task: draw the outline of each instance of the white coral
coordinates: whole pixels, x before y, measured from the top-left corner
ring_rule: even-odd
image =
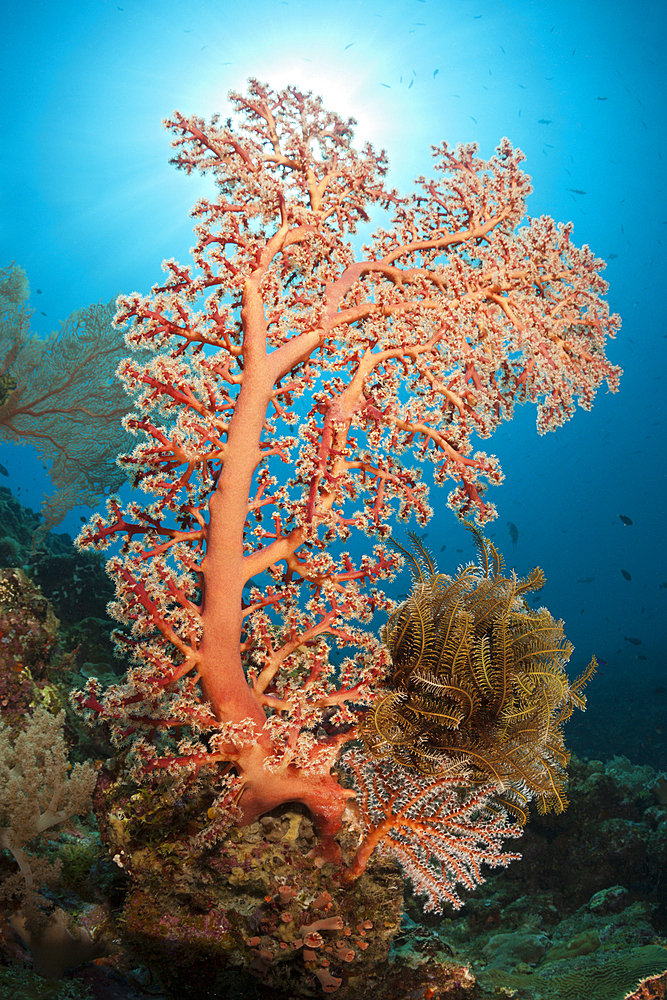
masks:
[[[24,850],[29,843],[48,829],[69,819],[76,814],[87,813],[91,807],[91,798],[96,778],[92,762],[78,763],[71,769],[63,735],[64,711],[55,716],[43,708],[37,708],[24,731],[17,735],[0,719],[0,846],[10,851],[16,860],[24,883],[22,890],[24,911],[28,917],[36,915],[36,877],[44,873],[44,866],[26,854]],[[7,880],[11,885],[12,895],[17,882],[16,876]]]

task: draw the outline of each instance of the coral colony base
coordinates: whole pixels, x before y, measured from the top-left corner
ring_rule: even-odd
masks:
[[[219,196],[195,204],[194,268],[165,261],[166,279],[149,296],[121,296],[117,316],[136,355],[123,360],[118,372],[135,405],[124,426],[139,440],[119,461],[147,502],[111,500],[78,536],[80,548],[116,547],[107,565],[116,588],[117,647],[131,664],[125,680],[104,690],[94,678],[72,700],[89,721],[105,722],[119,751],[115,763],[97,779],[96,812],[114,858],[133,878],[123,919],[169,983],[177,967],[223,959],[293,991],[348,992],[385,958],[401,912],[401,884],[390,857],[395,857],[430,911],[461,902],[456,885],[469,889],[482,880],[481,865],[507,865],[502,841],[518,836],[528,800],[536,796],[544,810],[564,808],[565,751],[559,726],[582,701],[581,688],[594,668],[572,685],[563,670],[571,650],[547,610],[529,610],[522,594],[541,585],[539,570],[523,581],[503,576],[499,555],[474,527],[481,563],[442,575],[419,545],[412,554],[388,543],[396,520],[426,524],[433,513],[418,463],[430,461],[437,488],[452,480],[448,504],[456,515],[482,524],[496,514],[484,491],[503,478],[496,458],[472,449],[472,437],[486,438],[523,403],[535,403],[539,432],[558,428],[580,405],[588,409],[603,380],[615,392],[620,372],[605,358],[605,342],[620,326],[603,299],[602,261],[571,241],[571,226],[524,216],[530,181],[520,168],[523,157],[505,138],[489,161],[480,160],[475,145],[433,147],[434,173],[406,196],[386,186],[386,154],[352,147],[353,124],[324,109],[320,99],[291,88],[278,92],[252,79],[247,94],[230,94],[235,119],[205,121],[175,112],[170,121],[177,168],[214,174]],[[400,608],[383,591],[408,556],[414,565],[416,589]],[[350,240],[375,205],[389,214],[359,254]],[[358,561],[342,547],[356,530],[376,541]],[[368,628],[378,614],[389,618],[381,640]]]

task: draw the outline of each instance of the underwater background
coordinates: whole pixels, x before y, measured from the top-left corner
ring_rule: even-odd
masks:
[[[538,598],[564,626],[575,649],[569,672],[577,675],[595,654],[601,666],[587,690],[587,710],[566,726],[566,743],[579,757],[607,762],[619,755],[660,775],[667,772],[667,683],[665,656],[667,609],[667,443],[665,409],[667,386],[667,325],[663,303],[667,231],[667,105],[666,68],[667,6],[658,2],[499,2],[495,0],[327,0],[253,2],[128,0],[41,3],[26,0],[4,10],[1,47],[3,156],[0,165],[0,266],[21,265],[30,283],[31,330],[42,337],[56,331],[74,310],[135,291],[146,294],[161,277],[164,257],[187,263],[193,239],[189,211],[198,197],[212,195],[214,181],[170,167],[171,147],[160,121],[177,107],[185,115],[227,114],[226,94],[253,76],[278,88],[291,84],[322,95],[326,107],[357,120],[356,146],[368,140],[390,156],[389,184],[408,191],[415,176],[430,171],[430,145],[476,141],[487,159],[504,135],[524,151],[534,190],[528,202],[528,214],[574,222],[573,240],[607,261],[608,301],[624,323],[607,356],[624,371],[617,395],[600,390],[590,413],[580,409],[558,432],[537,436],[534,410],[526,407],[481,447],[499,457],[506,479],[487,496],[499,511],[486,533],[520,576],[541,565],[547,581]],[[54,487],[34,448],[4,441],[0,427],[0,485],[35,513]],[[445,491],[430,496],[436,513],[423,538],[444,573],[473,558],[472,542],[446,505]],[[77,505],[54,531],[74,537],[92,510]],[[389,592],[397,596],[410,589],[406,571]]]

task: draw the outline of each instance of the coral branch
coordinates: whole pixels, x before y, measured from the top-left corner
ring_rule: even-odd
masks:
[[[106,720],[118,745],[129,747],[134,776],[218,773],[234,776],[219,804],[245,825],[282,803],[299,801],[311,811],[320,834],[320,858],[340,858],[335,840],[351,790],[342,788],[332,768],[364,717],[380,702],[390,655],[367,626],[395,608],[382,588],[402,565],[402,556],[384,546],[397,519],[426,525],[432,513],[422,465],[432,462],[436,486],[453,485],[449,506],[482,522],[495,516],[485,490],[503,479],[497,459],[472,447],[512,416],[517,403],[535,403],[540,433],[558,427],[580,405],[587,409],[603,380],[615,391],[620,373],[605,357],[605,343],[620,326],[603,299],[602,262],[571,242],[571,226],[524,216],[530,181],[520,168],[524,156],[504,139],[488,162],[478,158],[476,145],[434,148],[434,177],[418,177],[414,193],[404,196],[386,186],[387,158],[369,146],[355,150],[352,124],[325,110],[320,99],[291,87],[279,93],[253,79],[246,94],[230,94],[235,120],[207,122],[175,112],[168,122],[179,169],[213,173],[219,197],[195,204],[194,269],[166,260],[164,281],[147,296],[121,297],[115,323],[126,326],[128,346],[152,354],[148,362],[133,354],[118,372],[135,405],[125,424],[138,443],[119,462],[152,501],[123,510],[117,497],[80,534],[81,547],[117,547],[107,567],[116,584],[117,642],[132,663],[127,679],[102,694],[94,681],[74,698],[84,713]],[[482,791],[458,804],[454,791],[437,807],[430,785],[419,786],[420,822],[387,785],[376,794],[387,820],[372,817],[368,843],[392,841],[406,866],[429,868],[420,851],[443,850],[449,875],[420,875],[434,906],[456,881],[478,881],[480,860],[498,863],[498,844],[512,829],[488,817]],[[386,209],[391,219],[358,254],[350,239],[376,206]],[[356,562],[343,546],[356,529],[376,539],[372,550]],[[468,839],[465,858],[455,860],[450,833],[428,833],[430,823]]]

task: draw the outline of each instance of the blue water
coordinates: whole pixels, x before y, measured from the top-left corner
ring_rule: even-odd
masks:
[[[618,395],[600,391],[591,414],[580,410],[558,433],[537,437],[534,410],[526,409],[482,447],[499,456],[507,479],[490,497],[500,514],[488,533],[520,574],[539,563],[547,574],[544,601],[575,645],[575,670],[595,654],[605,662],[589,690],[589,713],[577,726],[581,749],[596,754],[595,736],[608,729],[620,701],[628,711],[617,750],[666,766],[665,628],[667,601],[665,470],[667,466],[665,411],[667,336],[663,299],[667,229],[664,178],[667,163],[665,61],[667,7],[657,3],[451,0],[240,3],[139,0],[40,3],[28,0],[5,9],[2,37],[2,127],[0,267],[16,260],[30,279],[33,330],[45,336],[79,307],[134,290],[147,294],[167,256],[186,262],[192,240],[188,211],[198,196],[212,193],[212,182],[170,167],[170,145],[160,121],[176,108],[188,115],[226,114],[226,93],[253,75],[279,88],[290,83],[322,94],[328,107],[358,120],[357,139],[388,150],[393,185],[406,190],[415,175],[429,172],[431,144],[476,140],[487,158],[503,135],[524,150],[534,187],[528,211],[574,222],[574,240],[608,260],[609,306],[623,317],[623,328],[606,353],[625,370]],[[33,448],[2,444],[0,462],[10,474],[0,481],[36,510],[52,487]],[[444,571],[471,557],[469,541],[439,498],[432,498],[438,513],[427,538]],[[75,535],[88,509],[76,509],[59,528]]]

